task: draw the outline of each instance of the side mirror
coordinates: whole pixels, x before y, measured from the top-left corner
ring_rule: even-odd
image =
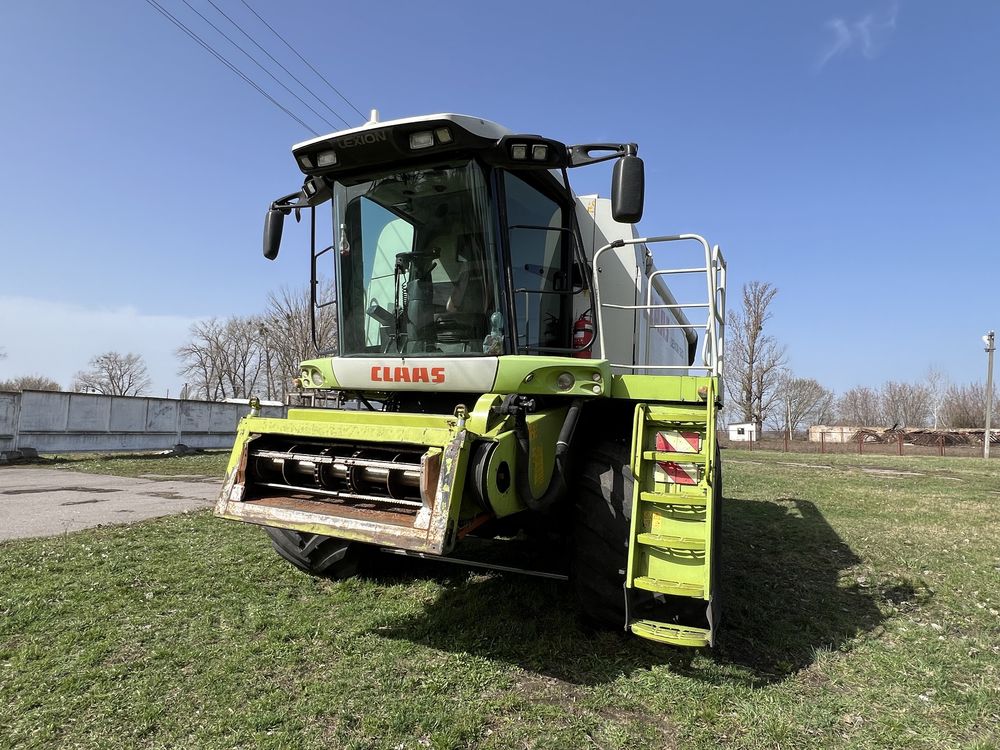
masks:
[[[279,209],[271,208],[266,215],[264,228],[263,241],[263,254],[266,259],[273,260],[277,257],[280,246],[285,212]]]
[[[644,167],[643,162],[639,157],[632,155],[626,155],[619,158],[614,167],[612,183],[612,214],[615,221],[622,223],[635,224],[642,218],[644,199]]]

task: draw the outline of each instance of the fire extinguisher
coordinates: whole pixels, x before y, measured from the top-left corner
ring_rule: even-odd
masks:
[[[573,347],[575,351],[573,357],[588,359],[592,358],[592,349],[583,347],[588,347],[594,339],[594,326],[590,316],[591,310],[587,309],[575,322],[573,328]]]

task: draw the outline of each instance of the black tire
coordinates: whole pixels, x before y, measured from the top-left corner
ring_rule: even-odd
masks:
[[[629,448],[625,443],[609,442],[600,445],[580,458],[580,474],[573,491],[573,526],[572,581],[582,614],[590,623],[611,628],[623,628],[625,624],[625,598],[624,585],[634,481],[629,462]]]
[[[724,497],[723,490],[723,473],[720,448],[717,443],[715,450],[715,462],[713,488],[713,500],[712,515],[713,519],[712,538],[712,556],[710,576],[712,595],[710,616],[713,627],[718,626],[721,611],[718,578],[718,573],[721,560],[721,547]]]
[[[350,578],[358,573],[358,554],[357,545],[346,540],[317,534],[313,534],[278,528],[264,527],[264,531],[270,538],[275,551],[284,559],[297,568],[312,575],[337,579]]]

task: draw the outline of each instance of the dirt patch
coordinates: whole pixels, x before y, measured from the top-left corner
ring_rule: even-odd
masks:
[[[140,493],[141,494],[148,497],[154,497],[162,499],[175,500],[184,500],[186,496],[173,491],[145,491]]]
[[[917,472],[879,468],[861,468],[860,470],[865,473],[888,476],[925,476],[926,474],[922,472]]]
[[[99,488],[77,487],[69,486],[71,487],[41,488],[21,488],[10,490],[0,491],[0,494],[5,495],[43,494],[57,492],[104,493],[112,493],[119,492],[122,490],[110,488]]]
[[[165,474],[147,473],[138,475],[138,478],[159,481],[177,481],[207,483],[212,484],[221,483],[222,477],[208,477],[203,474],[179,474],[173,475]]]

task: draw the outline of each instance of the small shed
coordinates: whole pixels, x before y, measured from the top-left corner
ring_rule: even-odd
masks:
[[[755,423],[736,423],[728,425],[728,434],[730,442],[749,442],[758,440],[757,429]]]

